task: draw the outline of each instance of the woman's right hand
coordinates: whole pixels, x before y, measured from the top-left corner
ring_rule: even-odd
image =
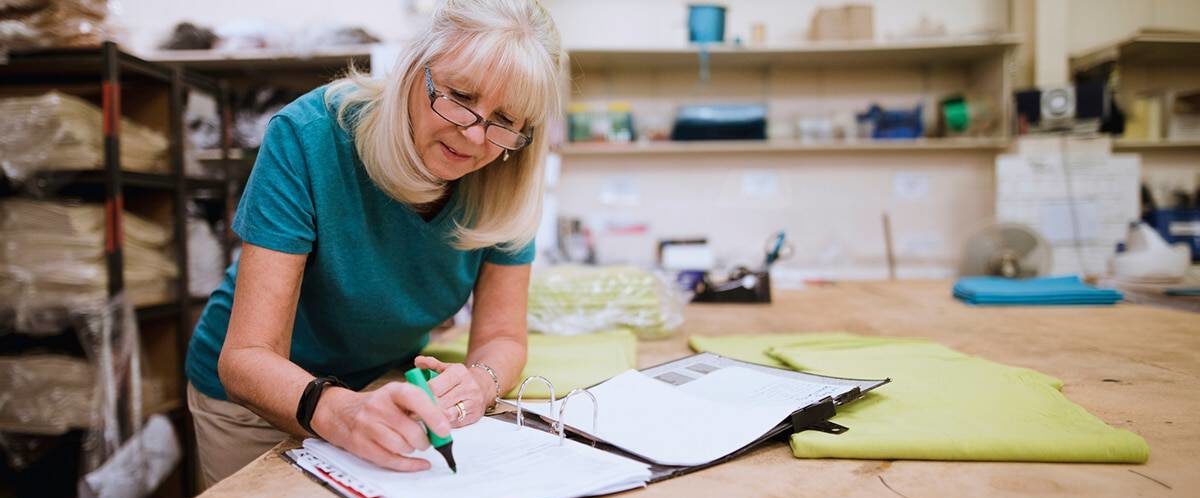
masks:
[[[426,460],[404,456],[431,447],[423,422],[439,436],[449,435],[451,425],[445,414],[422,389],[407,383],[390,382],[374,391],[356,392],[342,388],[329,388],[322,394],[311,424],[315,431],[331,443],[379,466],[399,471],[417,471],[429,469],[431,464]]]

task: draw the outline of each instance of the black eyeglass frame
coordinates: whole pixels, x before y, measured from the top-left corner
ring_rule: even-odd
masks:
[[[499,123],[484,118],[468,106],[456,100],[437,90],[434,86],[430,67],[426,64],[424,71],[427,93],[430,99],[431,110],[440,117],[450,123],[463,129],[469,128],[483,122],[485,137],[489,142],[507,151],[515,152],[520,150],[532,143],[532,136]],[[464,125],[452,120],[437,110],[435,104],[438,98],[446,100],[460,107],[470,113],[475,118],[473,122]],[[521,145],[511,148],[496,142],[487,136],[487,130],[491,125],[513,133],[525,141]]]

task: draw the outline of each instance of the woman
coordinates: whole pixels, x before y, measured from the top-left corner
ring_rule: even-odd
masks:
[[[513,388],[526,360],[525,313],[533,235],[540,215],[542,165],[546,150],[546,121],[559,112],[559,36],[547,12],[533,0],[449,0],[435,14],[430,28],[402,56],[394,73],[382,82],[353,75],[298,99],[272,118],[232,226],[243,240],[243,251],[209,301],[191,339],[186,369],[204,487],[226,477],[289,435],[322,438],[378,465],[401,471],[426,470],[430,462],[405,456],[430,445],[420,420],[439,435],[478,420],[499,394]],[[428,331],[459,310],[473,291],[475,300],[466,364],[447,364],[417,354],[428,341]],[[440,372],[430,383],[436,402],[411,385],[394,381],[370,391],[359,391],[386,371],[413,365]]]

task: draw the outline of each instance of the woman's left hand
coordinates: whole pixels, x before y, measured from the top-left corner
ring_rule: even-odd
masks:
[[[493,383],[489,378],[486,386],[480,384],[480,379],[467,367],[460,363],[445,363],[430,356],[417,356],[414,361],[416,367],[435,371],[439,374],[427,383],[437,400],[437,405],[443,409],[452,426],[457,428],[474,423],[480,419],[491,402],[489,395],[494,393]]]

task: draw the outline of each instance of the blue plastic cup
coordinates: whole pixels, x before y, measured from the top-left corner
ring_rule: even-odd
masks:
[[[693,4],[688,6],[689,12],[688,20],[689,34],[689,41],[695,43],[718,43],[724,41],[726,7],[714,4]]]

